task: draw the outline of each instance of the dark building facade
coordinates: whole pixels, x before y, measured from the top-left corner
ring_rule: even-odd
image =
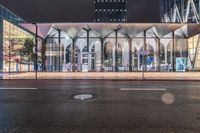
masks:
[[[188,23],[199,23],[200,21],[200,0],[160,0],[160,9],[161,21],[164,22],[171,22]]]
[[[97,22],[127,22],[127,0],[94,0],[95,16],[94,21]]]

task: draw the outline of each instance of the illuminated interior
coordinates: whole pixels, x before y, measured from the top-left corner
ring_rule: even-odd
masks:
[[[129,23],[125,24],[121,23],[87,23],[89,24],[81,23],[47,23],[45,24],[38,24],[39,31],[38,34],[43,37],[46,41],[45,71],[51,72],[55,71],[62,72],[89,72],[87,71],[96,72],[135,72],[140,71],[163,72],[180,72],[200,70],[199,59],[200,59],[199,50],[199,26],[195,24],[172,24],[160,23],[156,24],[148,23]],[[32,24],[21,24],[26,28],[33,32],[34,32]]]
[[[9,72],[28,71],[33,71],[33,62],[27,62],[23,60],[22,59],[22,53],[21,53],[25,42],[27,41],[25,40],[32,40],[33,42],[34,37],[33,35],[19,27],[5,20],[3,20],[3,72]],[[34,45],[34,42],[33,43]]]

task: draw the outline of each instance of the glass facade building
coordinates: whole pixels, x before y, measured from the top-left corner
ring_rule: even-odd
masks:
[[[5,40],[4,35],[5,37],[5,22],[6,24],[5,19],[8,23],[8,21],[16,25],[20,23],[26,22],[24,20],[9,10],[1,5],[0,6],[0,71],[3,71],[3,67],[4,63],[3,65],[4,54],[3,49],[4,45],[3,45]]]
[[[159,23],[155,24],[147,23],[108,23],[91,23],[87,24],[83,23],[53,23],[51,24],[38,24],[40,36],[43,36],[46,41],[45,64],[45,71],[57,71],[74,72],[78,71],[105,72],[135,72],[140,71],[163,72],[190,71],[196,71],[200,70],[200,48],[199,35],[200,29],[198,24],[171,24]],[[23,24],[21,25],[28,29],[33,29],[31,24]]]
[[[127,22],[127,0],[94,0],[95,16],[95,22]]]
[[[8,13],[1,13],[0,38],[0,68],[1,72],[10,74],[15,73],[16,76],[22,73],[28,73],[27,76],[32,72],[113,72],[177,72],[200,71],[200,29],[199,24],[193,23],[122,23],[121,21],[118,23],[104,23],[100,22],[92,23],[40,23],[34,24],[30,23],[26,23],[21,19],[8,10],[4,9],[0,9]],[[9,17],[9,14],[14,17]]]
[[[161,21],[164,22],[173,22],[190,23],[199,23],[200,21],[200,0],[160,0],[160,7]]]
[[[30,54],[33,52],[34,42],[34,35],[26,31],[10,22],[6,20],[3,20],[3,72],[8,72],[29,71],[33,71],[33,64],[34,64],[29,57],[30,56],[34,56]]]
[[[10,73],[17,72],[29,71],[33,71],[35,70],[34,61],[35,63],[34,57],[35,37],[34,33],[32,33],[18,24],[26,22],[18,16],[16,15],[12,12],[4,7],[0,5],[0,72]],[[39,45],[39,48],[41,48],[41,45]],[[41,60],[39,56],[38,60]],[[42,40],[40,39],[38,38],[38,40]]]

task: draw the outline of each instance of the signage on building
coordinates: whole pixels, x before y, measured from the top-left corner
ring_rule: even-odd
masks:
[[[176,58],[176,71],[179,72],[185,72],[187,69],[187,58],[185,58],[179,57],[181,58]]]
[[[154,58],[150,56],[148,56],[147,59],[147,65],[149,65],[153,64]]]

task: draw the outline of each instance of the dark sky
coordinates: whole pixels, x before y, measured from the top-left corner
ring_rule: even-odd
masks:
[[[1,4],[17,14],[27,21],[30,22],[93,22],[94,18],[94,13],[93,0],[0,0],[0,4]],[[159,0],[128,0],[128,22],[159,22],[160,18],[159,17]]]

